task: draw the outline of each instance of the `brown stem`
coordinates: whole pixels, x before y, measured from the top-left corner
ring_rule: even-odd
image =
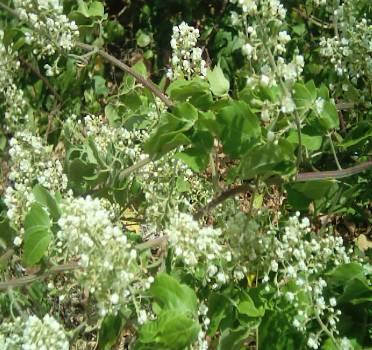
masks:
[[[248,191],[248,190],[252,190],[254,189],[252,185],[250,184],[243,184],[241,185],[236,187],[225,191],[218,196],[212,200],[204,207],[194,214],[194,220],[198,220],[208,213],[214,208],[229,198]]]
[[[95,51],[104,58],[111,63],[132,76],[139,82],[144,86],[148,88],[154,95],[158,97],[163,101],[165,105],[169,107],[173,106],[173,102],[161,91],[159,89],[155,84],[148,80],[128,66],[116,58],[105,51],[88,44],[78,42],[76,46],[86,51]]]
[[[372,167],[372,161],[367,161],[352,167],[340,170],[332,171],[309,172],[297,174],[296,179],[295,177],[295,182],[314,181],[332,179],[337,179],[351,176],[362,172]]]
[[[295,177],[294,182],[316,181],[322,180],[333,179],[337,179],[346,177],[354,175],[362,172],[372,167],[372,161],[368,161],[361,164],[348,168],[340,170],[332,171],[309,172],[305,173],[300,173]],[[229,198],[248,191],[254,189],[253,185],[247,184],[243,184],[241,185],[227,190],[212,200],[204,207],[198,210],[194,215],[194,219],[198,220],[208,213],[217,206],[222,203]]]
[[[69,263],[67,264],[53,266],[46,271],[42,273],[37,273],[29,275],[19,278],[3,282],[0,282],[0,290],[5,290],[10,288],[19,287],[26,285],[38,280],[43,279],[47,277],[52,274],[63,272],[68,272],[76,270],[82,268],[76,263]]]

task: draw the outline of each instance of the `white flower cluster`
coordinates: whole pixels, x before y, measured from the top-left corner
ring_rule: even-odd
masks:
[[[18,61],[16,53],[11,46],[6,47],[3,42],[4,32],[0,29],[0,84],[3,88],[0,94],[0,104],[4,104],[6,127],[7,131],[14,131],[24,127],[24,123],[28,121],[27,109],[28,105],[24,97],[23,91],[18,88],[15,83],[15,75],[20,66],[20,62]]]
[[[195,271],[199,263],[205,264],[207,269],[206,282],[215,280],[216,284],[211,287],[215,288],[226,283],[229,278],[224,272],[221,267],[223,262],[229,263],[232,259],[231,253],[223,243],[221,239],[222,231],[209,226],[203,228],[194,220],[192,216],[184,213],[181,213],[172,217],[164,233],[168,238],[169,244],[174,250],[174,260],[180,259],[191,271]]]
[[[105,316],[108,312],[115,313],[121,308],[131,302],[131,298],[138,290],[149,288],[153,281],[153,277],[145,278],[137,261],[137,252],[128,241],[119,222],[114,222],[115,215],[102,200],[89,197],[83,198],[67,198],[61,206],[62,214],[58,222],[60,229],[57,233],[57,237],[54,250],[58,256],[64,255],[66,259],[78,259],[81,269],[74,273],[80,285],[86,288],[96,299],[101,317]]]
[[[261,16],[265,17],[271,21],[276,21],[281,22],[285,18],[286,14],[286,10],[280,2],[279,0],[260,0],[262,1],[254,0],[230,0],[231,3],[236,4],[240,7],[245,17],[246,15],[253,16],[258,14]]]
[[[341,2],[329,2],[321,1],[326,5],[319,9],[319,14],[315,12],[317,16],[321,17],[324,22],[328,23],[333,30],[331,36],[328,30],[323,31],[319,44],[320,48],[320,54],[326,63],[325,68],[335,73],[334,83],[330,86],[332,90],[340,92],[347,92],[350,88],[359,90],[357,96],[360,103],[370,107],[370,86],[368,83],[372,78],[372,23],[366,12],[360,10],[361,6],[358,1],[346,0]]]
[[[130,131],[122,127],[114,127],[108,124],[106,120],[101,116],[88,115],[84,117],[84,120],[77,120],[77,115],[73,115],[66,121],[65,126],[69,129],[69,133],[73,137],[68,141],[75,143],[81,143],[83,139],[82,135],[91,137],[100,152],[105,155],[111,151],[120,154],[120,159],[123,160],[123,156],[127,158],[130,163],[138,159],[142,151],[141,143],[148,138],[149,134],[146,130],[138,130],[134,129]]]
[[[350,22],[344,23],[345,28],[342,31],[340,37],[334,37],[330,38],[322,37],[320,43],[320,54],[324,57],[328,59],[338,76],[344,76],[352,81],[356,85],[360,77],[364,76],[371,77],[372,73],[372,60],[371,56],[372,50],[371,44],[372,40],[372,25],[367,23],[367,19],[363,18],[359,23],[356,23],[352,26],[346,26],[346,24]]]
[[[148,225],[147,229],[156,232],[164,223],[164,219],[168,218],[169,214],[176,215],[181,211],[193,212],[195,203],[202,206],[213,197],[213,191],[210,183],[202,179],[196,174],[186,165],[174,157],[175,153],[174,151],[164,156],[160,159],[150,163],[143,167],[136,177],[140,183],[146,199],[146,207],[145,211],[146,221]],[[180,180],[188,189],[179,189],[177,182]],[[144,158],[143,154],[140,159]]]
[[[51,192],[64,192],[67,188],[67,177],[63,172],[63,167],[59,159],[54,155],[52,147],[45,145],[40,137],[32,135],[30,132],[17,132],[9,142],[10,146],[9,152],[10,160],[10,170],[8,177],[10,183],[5,192],[4,201],[8,208],[7,214],[11,222],[17,229],[21,229],[27,211],[33,201],[32,188],[36,181]]]
[[[25,22],[30,26],[30,30],[25,33],[26,42],[33,46],[34,54],[41,58],[53,55],[60,50],[65,51],[70,51],[74,46],[78,38],[79,34],[78,28],[74,21],[70,21],[63,13],[63,7],[59,0],[13,0],[14,6],[21,20]]]
[[[41,321],[37,316],[30,316],[25,320],[19,317],[11,322],[3,322],[0,326],[0,348],[3,350],[43,350],[69,350],[69,342],[63,327],[53,317],[46,314]]]
[[[180,77],[190,79],[196,76],[203,78],[205,77],[207,72],[206,63],[202,56],[202,49],[196,46],[199,35],[199,30],[183,22],[178,26],[174,26],[171,42],[172,51],[172,57],[171,62],[172,68],[169,69],[167,75],[169,79],[174,80]]]
[[[270,264],[263,282],[269,282],[271,272],[274,276],[272,280],[278,289],[278,297],[283,297],[298,309],[298,313],[293,322],[293,326],[299,330],[305,332],[308,321],[321,319],[323,324],[316,336],[312,334],[309,339],[309,346],[315,349],[325,327],[333,334],[338,334],[336,326],[338,319],[339,311],[335,310],[336,298],[325,299],[323,291],[327,284],[325,280],[318,276],[324,273],[325,269],[344,263],[350,262],[341,238],[333,236],[329,233],[325,236],[317,234],[312,234],[309,220],[305,217],[300,221],[297,215],[290,219],[282,235],[275,230],[269,231],[268,234],[271,238],[271,243],[266,242],[267,256],[271,259]],[[292,282],[298,287],[293,291],[282,292],[282,288]],[[303,298],[303,293],[308,294],[307,298]]]
[[[237,3],[242,8],[243,14],[242,21],[246,21],[245,32],[240,34],[245,42],[242,46],[242,53],[251,63],[250,67],[251,71],[247,80],[247,85],[253,89],[259,86],[265,87],[280,86],[283,91],[283,95],[281,103],[278,110],[284,113],[293,113],[296,107],[291,94],[293,84],[300,78],[304,67],[304,57],[296,52],[289,63],[284,57],[287,53],[287,45],[291,40],[291,36],[283,29],[286,11],[282,4],[277,0],[263,0],[259,2],[248,0],[233,1],[233,3]],[[268,122],[272,118],[268,113],[272,108],[266,108],[269,106],[262,106],[262,118],[264,122]],[[270,137],[274,134],[269,133]]]
[[[208,311],[208,307],[202,302],[199,306],[198,313],[199,319],[201,319],[201,328],[198,334],[198,339],[196,343],[190,348],[193,350],[207,350],[209,349],[209,345],[207,339],[207,332],[210,324],[210,320],[207,315]]]

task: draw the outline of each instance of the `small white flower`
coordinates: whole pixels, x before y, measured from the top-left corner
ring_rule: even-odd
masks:
[[[22,238],[18,236],[17,235],[13,241],[13,244],[17,247],[19,247],[22,243]]]
[[[113,294],[112,294],[110,299],[111,299],[112,304],[116,305],[119,301],[119,295],[115,293]]]
[[[337,302],[335,298],[333,297],[331,298],[330,298],[329,302],[332,307],[335,307],[337,304]]]

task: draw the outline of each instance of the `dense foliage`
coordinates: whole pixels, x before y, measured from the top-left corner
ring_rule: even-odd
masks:
[[[369,0],[212,0],[121,0],[0,0],[0,149],[1,155],[0,210],[0,349],[118,349],[153,350],[172,349],[365,349],[372,346],[371,269],[371,233],[372,67],[372,6]]]

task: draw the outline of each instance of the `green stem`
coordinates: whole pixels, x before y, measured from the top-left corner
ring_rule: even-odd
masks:
[[[215,193],[220,191],[219,182],[219,178],[216,170],[215,159],[214,160],[215,153],[213,149],[212,150],[209,155],[210,164],[212,176],[212,181]]]
[[[276,76],[279,81],[279,83],[283,92],[286,97],[292,98],[292,97],[281,77],[280,75],[279,77],[277,66],[274,58],[271,51],[267,46],[266,44],[262,44],[267,52],[269,58],[270,64],[272,67]],[[301,121],[297,109],[294,110],[295,122],[297,131],[298,141],[298,146],[297,165],[299,166],[302,162],[302,146],[301,125]],[[265,41],[265,36],[264,39]]]
[[[337,166],[338,170],[342,170],[342,168],[339,162],[336,152],[335,148],[333,143],[332,136],[333,135],[329,134],[327,135],[330,142],[331,149]]]

